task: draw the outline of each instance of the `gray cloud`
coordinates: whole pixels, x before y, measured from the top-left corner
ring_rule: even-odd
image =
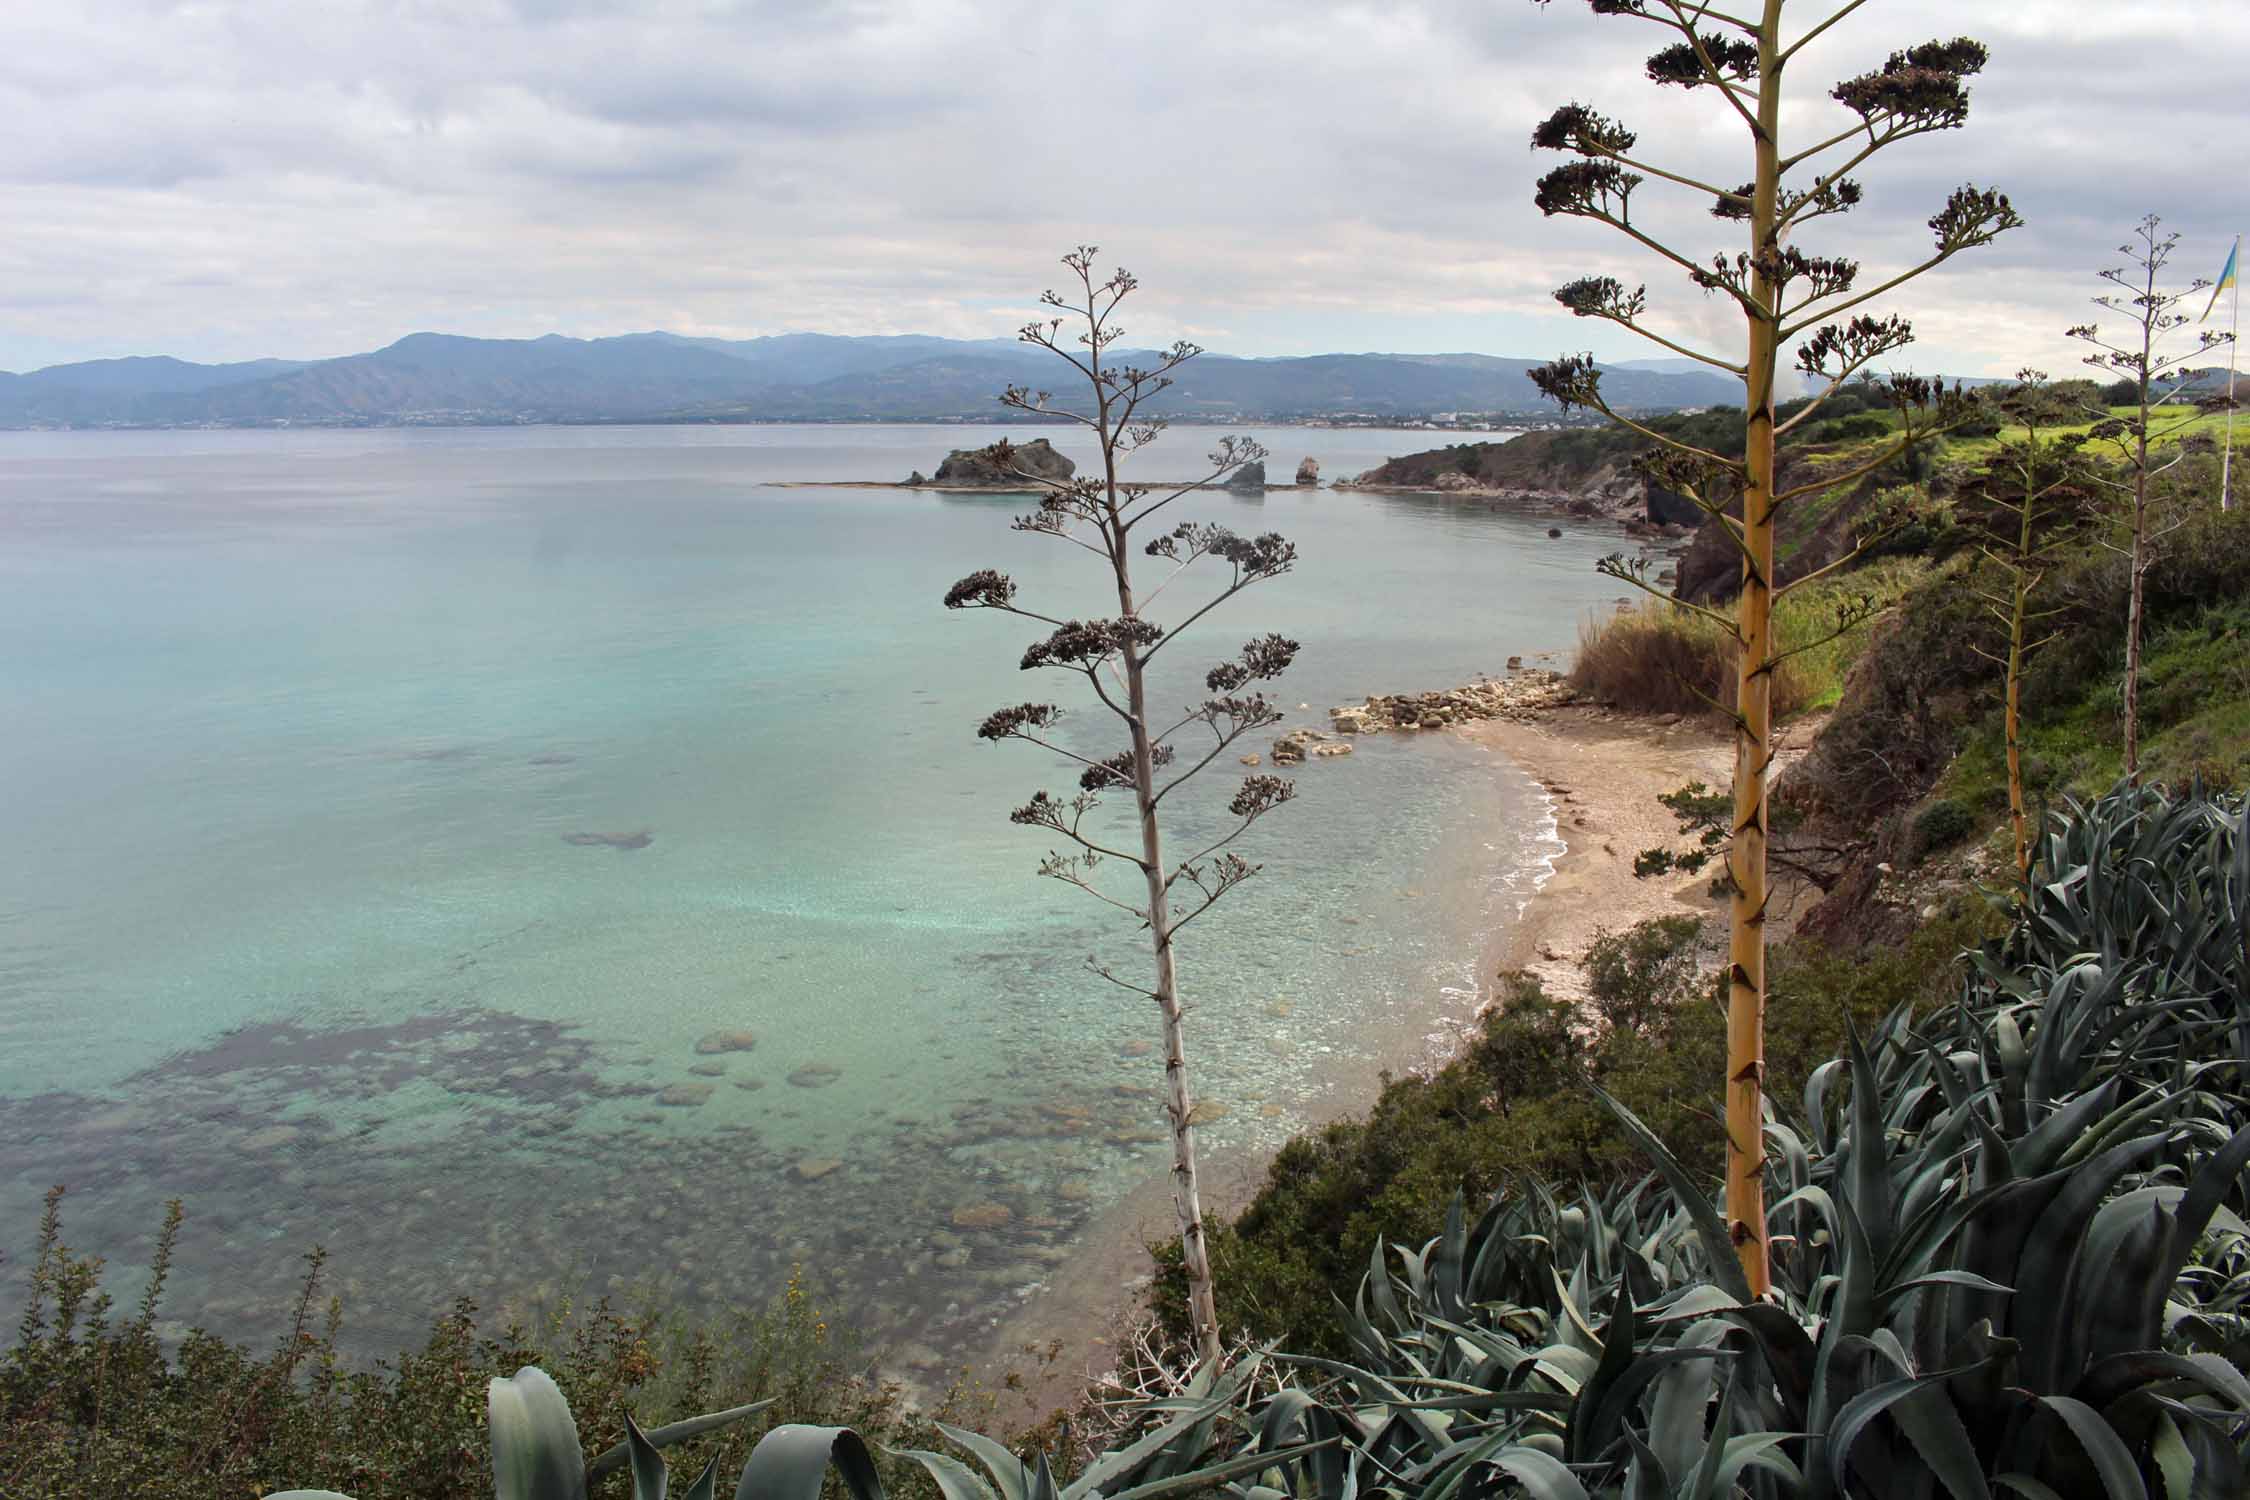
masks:
[[[1253,354],[1360,348],[1644,351],[1554,308],[1551,286],[1592,270],[1648,282],[1669,329],[1727,339],[1725,310],[1613,235],[1532,210],[1529,127],[1558,102],[1582,99],[1633,121],[1652,155],[1718,181],[1744,177],[1742,130],[1711,100],[1655,90],[1639,72],[1655,28],[1517,0],[1078,3],[608,3],[604,0],[368,0],[304,6],[82,0],[20,28],[0,93],[7,119],[37,123],[0,138],[12,233],[0,242],[0,369],[138,351],[207,359],[349,353],[424,327],[498,336],[633,330],[1006,333],[1027,315],[1061,248],[1091,238],[1142,274],[1138,331]],[[1921,223],[1962,179],[2007,189],[2031,225],[1894,298],[1924,333],[1919,363],[1987,374],[2072,358],[2061,340],[2131,222],[2152,209],[2183,233],[2181,276],[2213,273],[2246,208],[2231,173],[2250,115],[2234,80],[2250,13],[2170,0],[2119,7],[1885,0],[1808,48],[1787,128],[1808,132],[1837,117],[1817,84],[1876,64],[1896,45],[1967,30],[1994,48],[1968,130],[1886,152],[1867,172],[1868,207],[1807,241],[1863,255],[1873,272],[1906,264],[1927,238]],[[1649,192],[1647,223],[1703,251],[1733,247],[1701,202]]]

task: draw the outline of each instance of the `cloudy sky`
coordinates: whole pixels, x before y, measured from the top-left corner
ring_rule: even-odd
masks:
[[[1639,62],[1666,34],[1565,0],[1138,0],[317,0],[77,0],[11,6],[0,151],[9,232],[0,238],[0,369],[152,351],[201,360],[350,354],[423,329],[503,337],[649,330],[736,336],[797,330],[1004,336],[1028,316],[1061,248],[1088,239],[1143,278],[1134,340],[1188,337],[1228,353],[1271,355],[1351,350],[1662,354],[1553,307],[1552,286],[1591,271],[1647,282],[1671,332],[1718,332],[1720,307],[1596,225],[1537,216],[1530,184],[1555,158],[1527,148],[1531,125],[1569,99],[1593,104],[1639,128],[1645,154],[1729,181],[1747,178],[1745,136],[1718,101],[1654,89]],[[2213,276],[2250,212],[2240,168],[2250,127],[2250,5],[2187,0],[1872,0],[1793,64],[1799,139],[1840,119],[1824,88],[1910,42],[1967,31],[1992,47],[1969,128],[1886,151],[1863,174],[1870,201],[1855,217],[1814,226],[1806,248],[1905,265],[1949,187],[1968,179],[2008,191],[2030,225],[1891,298],[1922,330],[1919,367],[2004,375],[2029,360],[2063,373],[2075,356],[2061,338],[2135,220],[2154,211],[2182,234],[2178,276]],[[1638,205],[1687,248],[1732,250],[1732,231],[1687,202]],[[1834,0],[1793,0],[1791,11],[1825,16]]]

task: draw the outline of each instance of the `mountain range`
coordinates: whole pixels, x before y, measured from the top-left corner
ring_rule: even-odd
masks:
[[[525,422],[957,421],[998,417],[997,393],[1012,384],[1054,389],[1059,405],[1082,399],[1071,385],[1080,378],[1049,353],[1008,339],[793,334],[730,341],[656,332],[590,339],[551,335],[504,341],[419,332],[372,352],[318,361],[262,360],[205,366],[163,356],[99,360],[0,375],[0,428],[69,427],[455,425]],[[1406,419],[1448,413],[1551,413],[1525,373],[1542,362],[1471,354],[1414,355],[1369,353],[1261,359],[1205,354],[1182,368],[1151,410],[1187,420],[1283,420],[1351,417]],[[1656,411],[1740,400],[1739,383],[1705,371],[1608,366],[1604,391],[1621,407]],[[1154,354],[1113,351],[1111,360],[1147,363]]]

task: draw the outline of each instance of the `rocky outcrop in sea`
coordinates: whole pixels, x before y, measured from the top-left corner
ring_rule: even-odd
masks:
[[[1054,449],[1046,438],[1037,438],[1023,443],[999,442],[981,449],[951,451],[928,482],[936,486],[1022,489],[1029,480],[1066,481],[1075,474],[1075,462]]]
[[[1342,734],[1376,733],[1390,730],[1437,729],[1460,723],[1500,718],[1529,722],[1552,708],[1576,701],[1576,694],[1560,673],[1543,669],[1515,670],[1503,679],[1486,678],[1449,691],[1375,696],[1361,703],[1331,709],[1333,729]]]

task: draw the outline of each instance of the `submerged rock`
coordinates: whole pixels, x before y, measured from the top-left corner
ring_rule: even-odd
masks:
[[[994,1230],[1006,1225],[1014,1216],[1007,1206],[994,1202],[976,1202],[954,1209],[950,1223],[959,1228],[982,1231]]]
[[[694,1047],[695,1053],[706,1056],[754,1050],[757,1045],[756,1034],[746,1029],[711,1031],[698,1039]]]
[[[843,1071],[839,1066],[824,1062],[815,1062],[802,1066],[788,1075],[787,1080],[790,1084],[802,1088],[822,1088],[833,1084],[841,1078]]]
[[[629,833],[615,832],[575,832],[563,835],[564,842],[575,846],[604,847],[627,851],[644,849],[652,843],[654,835],[644,830]]]
[[[660,1092],[656,1102],[662,1106],[674,1108],[686,1108],[699,1107],[707,1101],[714,1090],[714,1085],[702,1082],[690,1082],[671,1085]]]
[[[831,1158],[807,1158],[796,1163],[793,1169],[794,1174],[799,1180],[808,1182],[815,1181],[843,1167],[843,1161]]]

